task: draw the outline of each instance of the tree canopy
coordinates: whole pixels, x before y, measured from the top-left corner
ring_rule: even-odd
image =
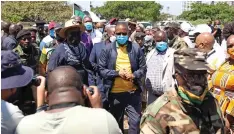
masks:
[[[162,6],[160,4],[156,3],[153,1],[107,1],[104,5],[100,7],[92,8],[91,10],[97,14],[101,14],[104,18],[109,19],[116,17],[121,19],[130,18],[135,18],[140,21],[154,21],[158,20],[160,15],[160,11],[162,8]]]
[[[44,20],[47,21],[52,21],[50,20],[59,21],[64,21],[70,18],[72,14],[72,7],[67,5],[65,2],[59,1],[4,1],[1,6],[2,10],[2,16],[1,16],[3,20],[12,22],[27,21],[34,21],[39,17]]]
[[[184,11],[179,17],[187,20],[194,21],[200,19],[208,19],[212,20],[219,19],[225,22],[233,20],[234,11],[234,7],[229,5],[228,4],[223,2],[220,2],[214,5],[211,5],[203,3],[193,3],[190,11]]]

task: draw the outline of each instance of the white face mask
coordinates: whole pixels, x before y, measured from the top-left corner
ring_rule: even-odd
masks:
[[[116,41],[116,37],[115,36],[111,36],[110,39],[111,42],[115,42]]]
[[[144,38],[146,42],[151,41],[153,40],[153,36],[149,35],[146,35]]]
[[[98,28],[98,29],[102,34],[104,29],[103,28]]]

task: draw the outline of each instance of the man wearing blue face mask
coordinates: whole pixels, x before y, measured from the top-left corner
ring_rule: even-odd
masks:
[[[81,40],[84,44],[87,50],[88,50],[88,54],[90,54],[92,50],[93,46],[93,44],[101,42],[102,37],[102,33],[98,30],[93,29],[93,22],[91,17],[87,16],[86,15],[83,19],[83,21],[85,28],[85,32],[83,32],[81,36]]]
[[[146,72],[146,67],[144,55],[140,48],[138,44],[135,44],[129,41],[128,32],[128,26],[124,23],[117,23],[115,32],[116,36],[116,41],[111,44],[106,46],[102,51],[100,55],[99,64],[100,75],[103,79],[103,89],[106,93],[108,100],[110,104],[110,111],[118,122],[119,126],[123,133],[123,125],[124,113],[126,112],[129,118],[129,127],[128,134],[139,134],[139,126],[141,115],[141,93],[143,89],[141,78],[143,78]]]
[[[90,54],[93,47],[93,44],[91,34],[93,31],[93,29],[92,18],[88,16],[86,16],[83,18],[83,22],[85,27],[85,32],[83,32],[81,36],[81,40],[84,44],[88,52],[88,56]]]
[[[168,43],[166,42],[167,38],[166,37],[166,33],[162,31],[158,31],[155,35],[154,38],[155,43],[156,41],[155,49],[151,50],[151,52],[147,55],[146,59],[147,69],[145,84],[148,91],[148,105],[155,101],[156,99],[164,93],[166,89],[170,89],[174,85],[172,76],[174,72],[174,49],[168,47]]]
[[[52,45],[53,47],[53,41],[55,37],[55,30],[54,30],[56,23],[52,21],[52,22],[49,23],[49,28],[48,26],[49,31],[49,35],[48,35],[42,39],[41,43],[40,44],[40,53],[44,47],[47,48],[51,47]]]

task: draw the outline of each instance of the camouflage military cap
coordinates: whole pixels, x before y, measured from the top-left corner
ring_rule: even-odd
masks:
[[[196,48],[188,48],[186,49],[185,49],[178,51],[175,52],[175,65],[180,68],[182,68],[189,71],[205,71],[209,69],[206,62],[206,53]]]
[[[180,28],[180,24],[179,24],[175,22],[171,22],[167,23],[168,24],[164,27],[166,28],[170,28],[168,27],[175,28]]]

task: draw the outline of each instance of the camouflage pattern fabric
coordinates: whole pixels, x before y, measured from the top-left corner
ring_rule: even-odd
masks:
[[[212,95],[208,93],[203,102],[199,107],[189,103],[184,102],[180,96],[178,96],[175,89],[170,92],[165,92],[165,94],[158,98],[155,102],[148,106],[142,117],[140,125],[141,130],[141,134],[220,134],[224,133],[224,122],[223,117],[218,104]]]
[[[144,52],[145,58],[149,52],[155,48],[155,46],[156,46],[154,41],[151,41],[144,43]]]
[[[177,51],[178,50],[182,50],[188,48],[188,46],[186,42],[184,41],[183,40],[183,39],[178,36],[176,37],[172,40],[170,41],[169,46],[169,47],[173,48]]]
[[[37,74],[38,72],[38,65],[39,55],[37,50],[32,44],[29,50],[28,49],[28,53],[24,52],[21,46],[19,45],[14,49],[12,50],[17,53],[20,57],[20,58],[22,65],[24,65],[30,67],[34,70],[34,74]]]

